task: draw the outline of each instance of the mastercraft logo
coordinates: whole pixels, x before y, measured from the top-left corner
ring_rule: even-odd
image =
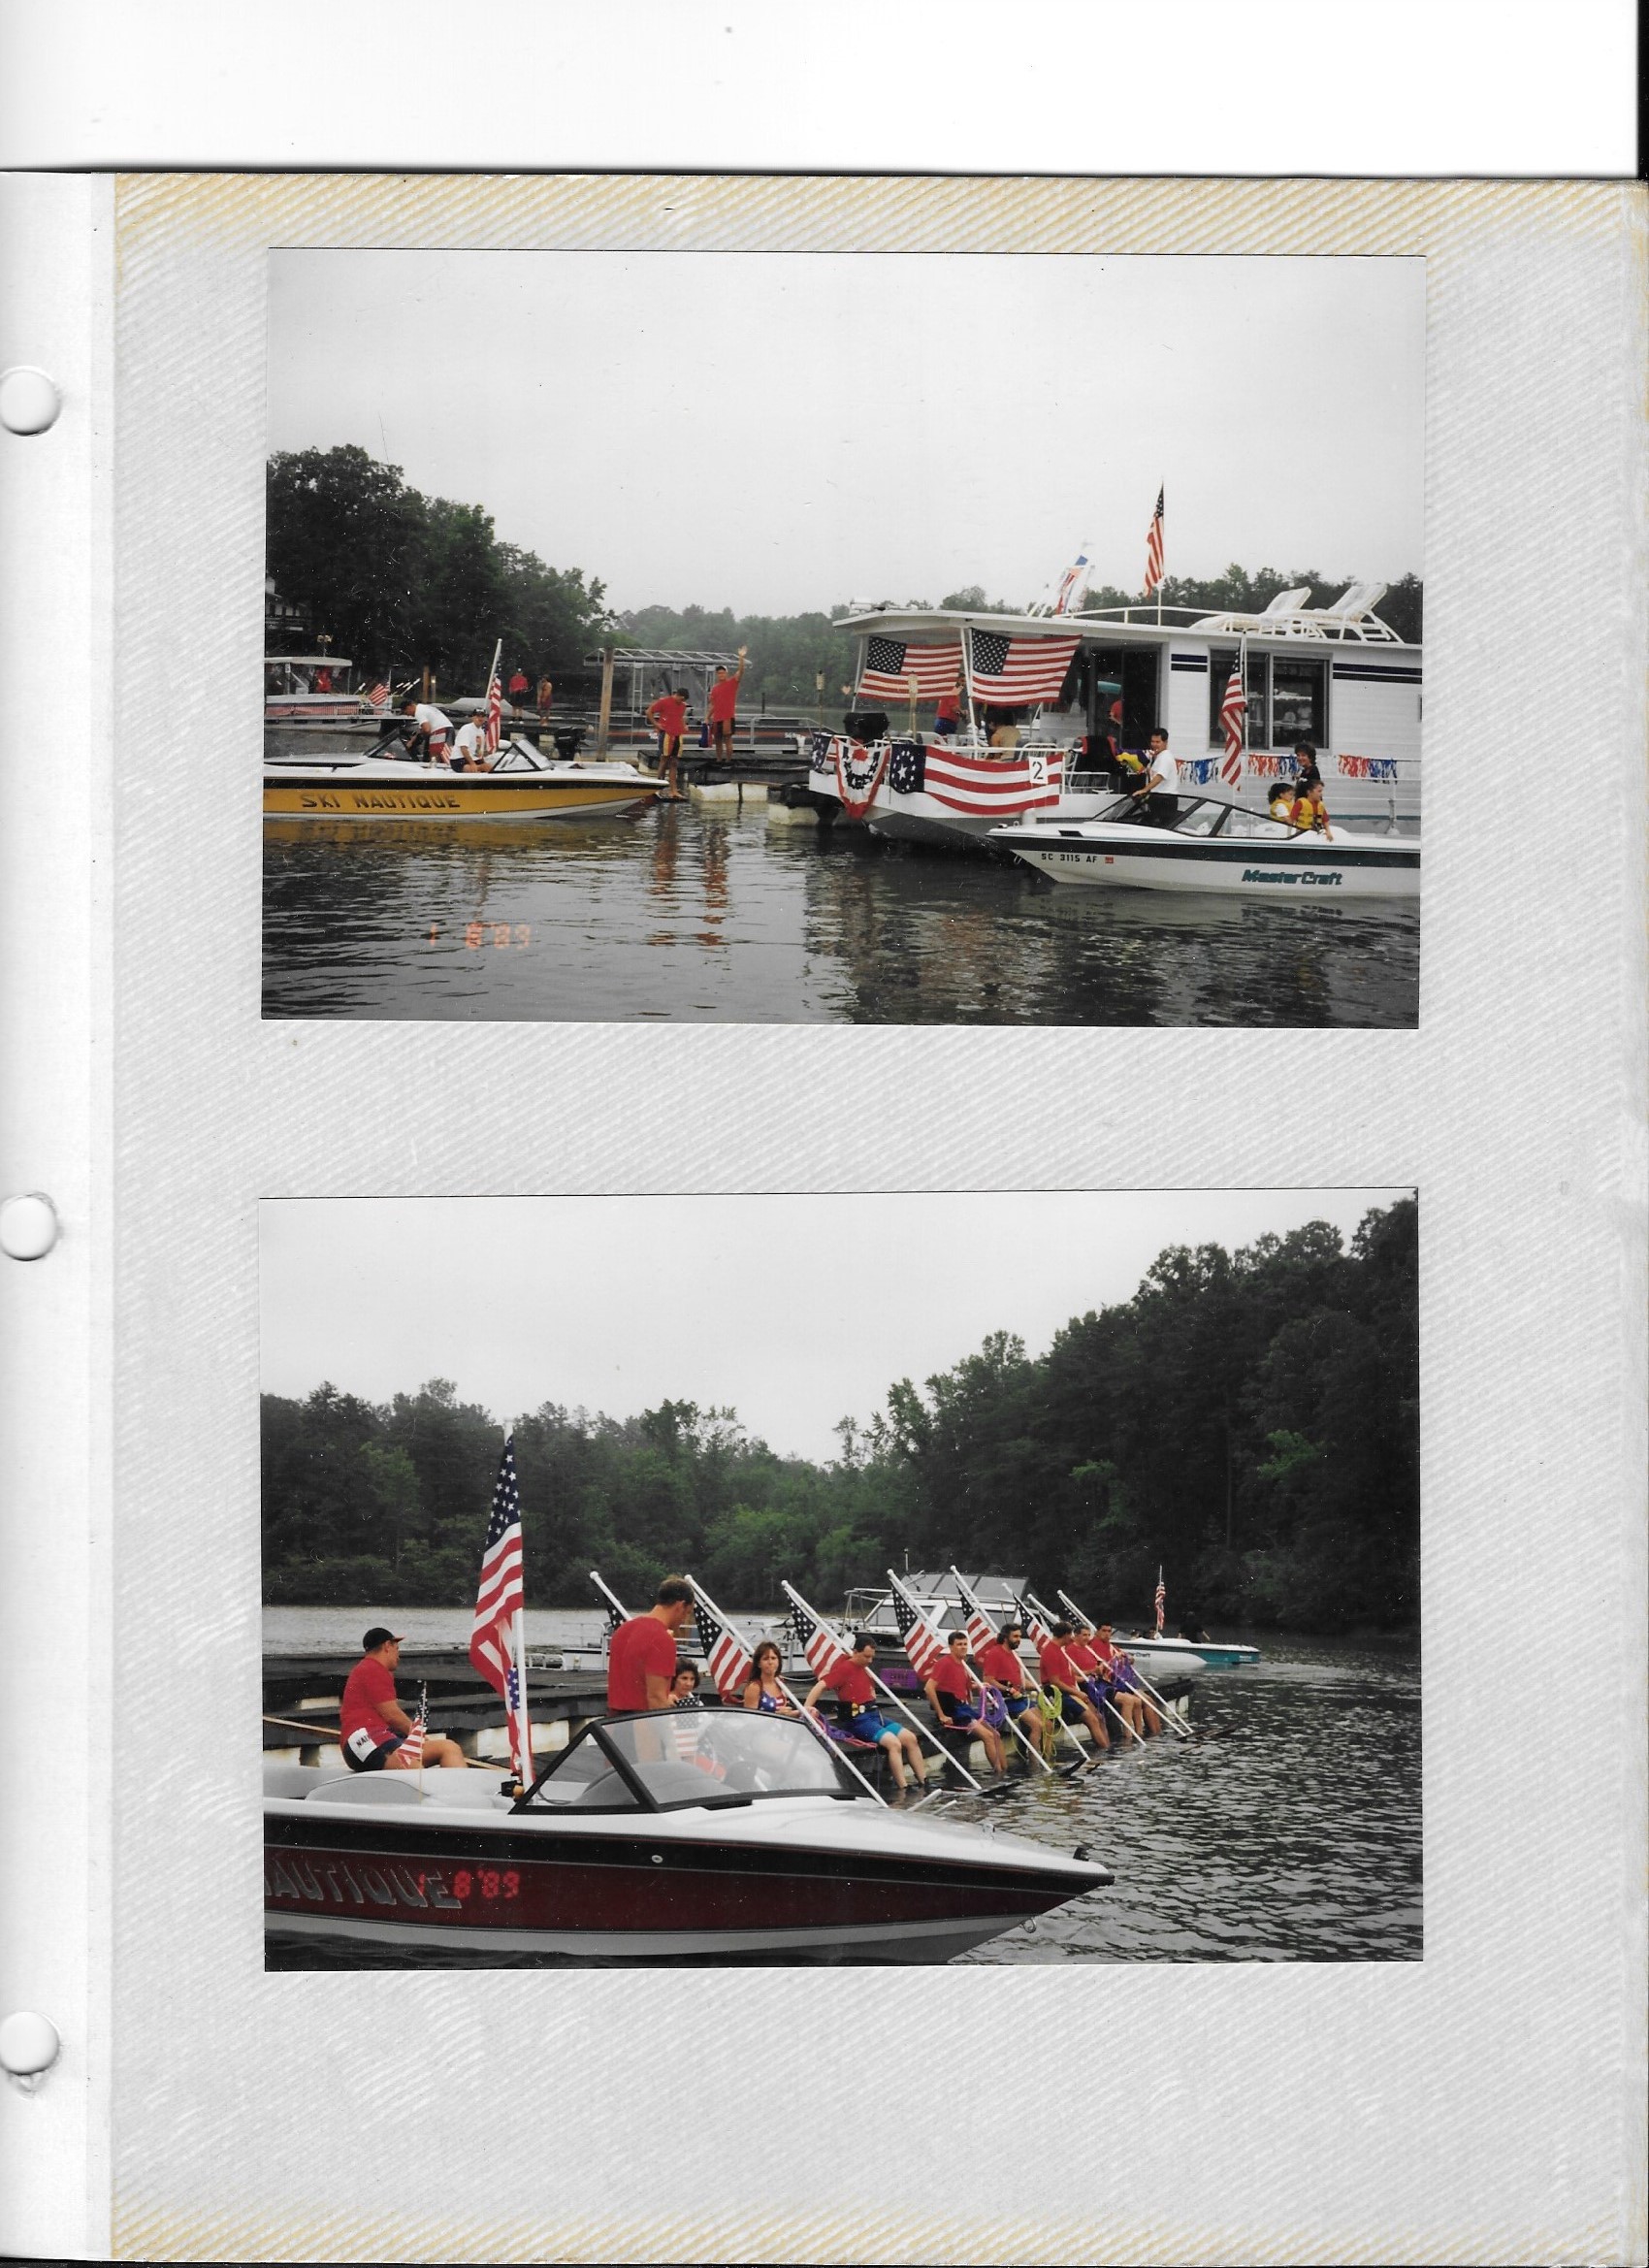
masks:
[[[1244,883],[1265,885],[1299,885],[1315,887],[1336,886],[1342,884],[1342,876],[1340,870],[1316,870],[1268,871],[1252,868],[1245,868],[1243,876]]]

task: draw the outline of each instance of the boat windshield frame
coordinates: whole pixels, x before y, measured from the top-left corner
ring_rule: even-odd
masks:
[[[623,1804],[578,1805],[580,1816],[620,1813],[630,1817],[698,1808],[742,1808],[762,1801],[824,1798],[831,1800],[864,1800],[866,1792],[824,1737],[790,1720],[723,1706],[690,1711],[669,1709],[614,1713],[592,1722],[549,1764],[512,1807],[538,1817],[561,1807],[539,1799],[541,1790],[567,1766],[570,1758],[594,1744],[616,1772],[630,1798]],[[626,1738],[627,1733],[652,1728],[679,1750],[690,1733],[698,1733],[698,1747],[717,1725],[744,1742],[806,1742],[808,1751],[823,1754],[830,1774],[829,1784],[781,1786],[730,1785],[702,1771],[703,1790],[666,1781],[663,1788],[647,1774],[647,1760],[634,1753],[642,1742]],[[699,1768],[678,1755],[651,1760],[673,1772]],[[679,1787],[673,1796],[664,1791],[671,1784]]]

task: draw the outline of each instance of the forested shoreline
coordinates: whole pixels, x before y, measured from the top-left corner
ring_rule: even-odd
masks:
[[[693,1569],[728,1606],[770,1606],[785,1574],[825,1607],[891,1564],[1027,1572],[1039,1589],[1062,1584],[1124,1622],[1146,1615],[1160,1563],[1175,1611],[1294,1630],[1409,1629],[1418,1621],[1417,1204],[1408,1198],[1366,1216],[1349,1244],[1320,1221],[1230,1253],[1217,1245],[1166,1247],[1130,1300],[1071,1318],[1041,1356],[1005,1332],[921,1386],[900,1378],[870,1417],[839,1422],[839,1455],[823,1463],[780,1454],[747,1434],[734,1411],[676,1399],[621,1420],[547,1401],[513,1420],[531,1606],[590,1606],[587,1571],[598,1564],[624,1597],[643,1596],[664,1571]],[[504,1427],[439,1378],[377,1406],[326,1382],[302,1400],[265,1394],[262,1424],[264,1594],[269,1604],[469,1604]]]
[[[581,568],[550,567],[534,554],[500,540],[485,507],[426,496],[405,484],[402,470],[351,445],[273,454],[268,461],[266,565],[280,600],[298,609],[309,638],[324,635],[363,672],[358,682],[430,667],[446,696],[481,695],[497,639],[503,639],[503,669],[566,681],[598,643],[671,651],[749,649],[744,706],[791,713],[837,712],[854,664],[854,638],[838,627],[848,603],[784,616],[688,605],[612,612],[602,581]],[[1283,589],[1307,587],[1311,604],[1322,605],[1358,578],[1308,568],[1248,570],[1234,563],[1216,578],[1168,577],[1160,594],[1165,606],[1215,611],[1259,611]],[[1423,630],[1423,584],[1412,573],[1394,583],[1377,610],[1399,636],[1419,643]],[[1021,612],[1029,599],[989,599],[978,584],[944,594],[937,606],[1001,612]],[[1147,604],[1142,595],[1095,585],[1085,602],[1094,607]]]

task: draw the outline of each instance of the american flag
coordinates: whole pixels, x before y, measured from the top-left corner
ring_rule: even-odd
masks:
[[[836,1662],[847,1657],[848,1650],[836,1636],[799,1597],[786,1585],[787,1593],[792,1602],[791,1623],[796,1639],[816,1676],[823,1677]]]
[[[701,1598],[695,1598],[695,1617],[700,1649],[705,1658],[718,1692],[724,1701],[739,1700],[753,1672],[752,1656],[736,1633],[707,1608]]]
[[[485,740],[486,751],[490,755],[496,752],[500,744],[501,729],[501,711],[502,696],[499,663],[496,657],[487,691]]]
[[[933,745],[924,748],[922,789],[948,809],[966,814],[986,815],[1004,821],[1022,811],[1052,805],[1058,801],[1062,786],[1064,752],[1058,749],[1014,750],[994,759],[971,755]]]
[[[1157,1635],[1161,1635],[1164,1628],[1166,1596],[1161,1567],[1159,1571],[1154,1596],[1155,1628]]]
[[[427,1722],[427,1684],[420,1685],[418,1711],[412,1721],[411,1730],[403,1741],[398,1752],[398,1763],[405,1768],[421,1767]]]
[[[1017,1598],[1015,1604],[1016,1614],[1032,1644],[1039,1648],[1051,1640],[1051,1633],[1047,1623],[1026,1599]]]
[[[1067,613],[1085,583],[1085,572],[1089,564],[1086,554],[1080,552],[1075,562],[1065,570],[1051,609],[1051,613],[1056,616]]]
[[[965,1627],[971,1651],[976,1654],[985,1646],[993,1642],[995,1637],[995,1629],[972,1594],[964,1588],[963,1597],[966,1609]]]
[[[1241,782],[1245,740],[1245,696],[1243,679],[1243,660],[1240,652],[1234,661],[1219,711],[1220,721],[1224,736],[1225,750],[1220,765],[1221,778],[1234,787]]]
[[[362,697],[366,705],[374,710],[381,710],[389,702],[391,696],[389,686],[381,681],[377,681],[368,688]]]
[[[504,1700],[510,1735],[512,1765],[518,1775],[530,1776],[518,1666],[512,1656],[511,1628],[514,1615],[524,1608],[524,1577],[520,1508],[511,1437],[506,1438],[497,1478],[483,1550],[476,1604],[469,1650],[471,1664]]]
[[[890,791],[896,794],[922,793],[924,783],[925,750],[922,743],[905,740],[892,742],[888,779]]]
[[[1148,536],[1146,580],[1144,588],[1147,598],[1160,586],[1164,578],[1164,488],[1160,488]]]
[[[909,678],[917,678],[917,699],[933,700],[953,689],[962,668],[961,644],[920,645],[889,637],[874,635],[867,640],[865,665],[859,684],[858,693],[901,701],[910,697]]]
[[[972,691],[974,699],[982,705],[1012,706],[1053,701],[1058,697],[1080,640],[1079,636],[1013,637],[1000,632],[972,631]]]
[[[946,1658],[947,1645],[910,1599],[895,1577],[890,1575],[893,1609],[900,1637],[907,1655],[919,1678],[925,1678],[937,1664]]]

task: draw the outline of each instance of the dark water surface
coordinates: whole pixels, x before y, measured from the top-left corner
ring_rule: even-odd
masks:
[[[897,851],[858,829],[772,821],[754,804],[654,807],[635,821],[453,826],[265,822],[265,1016],[539,1021],[1339,1026],[1410,1026],[1417,1021],[1418,907],[1412,902],[1369,908],[1242,902],[1195,894],[1058,888],[1021,866],[976,855]]]

